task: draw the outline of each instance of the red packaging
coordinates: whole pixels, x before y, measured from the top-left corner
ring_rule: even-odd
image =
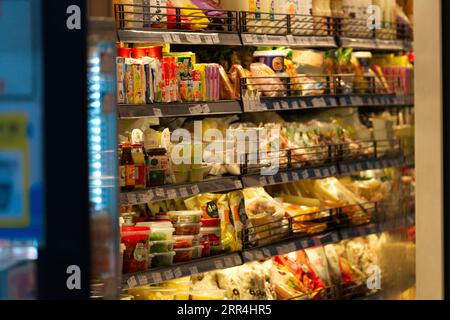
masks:
[[[121,241],[125,246],[125,250],[123,254],[123,273],[125,274],[137,272],[146,270],[148,267],[148,240],[150,232],[150,227],[122,227],[121,237]]]

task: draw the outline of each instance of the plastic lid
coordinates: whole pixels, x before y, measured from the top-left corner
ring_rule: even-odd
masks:
[[[265,51],[255,51],[253,55],[253,57],[271,56],[283,56],[283,57],[287,56],[287,52],[284,50],[269,50]]]
[[[175,216],[177,215],[182,216],[191,216],[189,215],[202,216],[203,214],[204,213],[200,210],[198,211],[170,211],[166,213],[170,216],[172,215]]]
[[[371,59],[372,57],[372,53],[368,51],[360,51],[356,52],[352,52],[354,53],[352,55],[356,58],[362,58]]]
[[[142,58],[143,57],[147,56],[147,52],[148,48],[146,47],[137,47],[132,49],[132,54],[133,58],[138,59]]]
[[[131,48],[128,48],[121,47],[117,48],[117,56],[120,57],[127,58],[131,58]]]
[[[175,240],[154,240],[156,241],[151,241],[148,243],[152,244],[167,243],[175,243]]]
[[[189,248],[178,248],[174,249],[175,252],[190,251],[192,251],[196,248],[192,247],[187,247]]]
[[[202,226],[202,225],[201,221],[200,223],[176,223],[172,225],[175,227],[191,226]]]
[[[174,240],[178,241],[179,240],[193,240],[195,236],[191,235],[175,235],[173,236]]]
[[[122,232],[129,232],[146,231],[150,231],[150,228],[146,226],[123,226],[122,228]]]
[[[169,252],[157,253],[152,253],[154,257],[155,256],[168,256],[166,255],[174,256],[176,253],[173,251]]]
[[[202,219],[202,227],[220,227],[221,221],[221,219],[219,218],[213,218],[211,219]]]

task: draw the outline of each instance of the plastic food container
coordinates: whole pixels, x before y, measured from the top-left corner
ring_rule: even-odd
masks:
[[[199,234],[194,236],[194,238],[192,242],[192,246],[196,246],[200,245],[202,240],[203,240],[203,234],[199,233]]]
[[[174,249],[175,253],[174,259],[174,262],[184,262],[192,260],[192,257],[194,249],[195,248],[191,247],[189,248],[184,248]]]
[[[271,50],[267,51],[255,51],[253,55],[253,57],[258,58],[258,62],[263,63],[272,69],[276,73],[282,73],[285,71],[285,67],[284,60],[287,54],[286,51],[280,50]]]
[[[221,229],[220,224],[221,220],[217,218],[215,219],[202,219],[202,226],[201,231],[205,239],[209,241],[210,250],[210,254],[214,255],[221,253],[222,249]]]
[[[209,290],[193,291],[191,294],[191,299],[194,300],[225,300],[226,296],[226,290],[222,290],[218,289],[219,290]]]
[[[193,246],[193,244],[194,236],[190,235],[186,235],[188,236],[174,236],[175,244],[174,243],[174,248],[178,249],[181,248],[188,248]]]
[[[173,251],[173,249],[175,241],[173,240],[162,240],[158,241],[150,241],[149,243],[150,249],[150,253],[164,253]]]
[[[176,235],[196,235],[200,233],[201,223],[184,223],[182,224],[174,224],[175,232]]]
[[[172,223],[176,224],[177,223],[181,224],[186,223],[200,223],[203,215],[203,213],[200,209],[200,211],[169,211],[168,214],[172,222]]]
[[[144,227],[136,226],[134,227],[122,227],[121,232],[121,242],[125,245],[125,249],[123,253],[123,273],[127,274],[145,270],[148,269],[148,239],[150,231],[150,227]]]
[[[175,178],[175,182],[178,183],[185,183],[189,182],[189,171],[184,172],[174,171],[173,172]]]
[[[128,290],[128,293],[134,296],[135,300],[174,300],[175,298],[176,290],[171,288],[159,287],[144,286]]]
[[[203,245],[199,245],[192,248],[194,248],[192,255],[192,259],[197,259],[202,257],[203,247]]]
[[[152,268],[159,267],[171,266],[173,264],[173,260],[175,255],[175,252],[170,252],[166,253],[154,253],[153,256],[152,262],[151,264]]]
[[[169,221],[164,221],[160,222],[156,222],[144,223],[150,225],[152,231],[150,235],[150,241],[172,240],[173,238],[173,234],[175,230],[172,226],[171,222]]]
[[[151,46],[147,48],[147,56],[154,58],[161,59],[162,59],[163,55],[163,47],[161,46]]]
[[[212,254],[211,253],[210,245],[208,240],[203,240],[202,242],[201,240],[202,247],[203,245],[202,253],[202,257],[208,257]]]

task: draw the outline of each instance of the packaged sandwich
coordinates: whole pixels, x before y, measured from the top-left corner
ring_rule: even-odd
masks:
[[[225,100],[232,100],[236,99],[235,93],[232,85],[223,67],[220,64],[219,68],[220,80],[220,99]]]

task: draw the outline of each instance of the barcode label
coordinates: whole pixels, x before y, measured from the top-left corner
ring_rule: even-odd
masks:
[[[182,277],[182,272],[180,268],[176,268],[173,273],[174,273],[175,277],[178,278]]]
[[[176,190],[172,189],[168,189],[170,190],[167,190],[167,197],[171,199],[177,198],[177,194]]]
[[[190,114],[198,114],[202,113],[202,106],[200,105],[193,105],[195,106],[190,106],[189,109]]]
[[[181,197],[183,197],[184,198],[189,196],[188,192],[186,187],[183,187],[179,189],[179,190]]]
[[[163,282],[163,281],[162,277],[160,273],[152,273],[152,275],[153,283],[158,284],[162,282]]]
[[[157,108],[153,108],[153,110],[154,116],[158,117],[162,117],[162,113],[161,109]]]
[[[131,276],[127,281],[128,286],[129,288],[133,288],[137,286],[137,282],[135,276]]]
[[[236,189],[242,189],[243,185],[242,187],[242,182],[240,180],[236,180],[234,183]]]
[[[196,195],[200,193],[200,191],[198,185],[193,185],[191,188],[193,194]]]
[[[202,108],[202,113],[207,114],[211,112],[210,108],[208,104],[204,104],[200,107]]]

